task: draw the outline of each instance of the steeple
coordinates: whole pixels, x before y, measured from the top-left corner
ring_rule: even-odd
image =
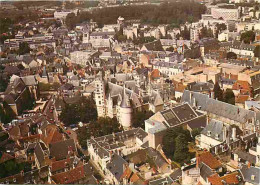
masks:
[[[126,93],[125,86],[124,84],[123,91],[122,100],[120,106],[122,108],[130,108],[129,102],[128,99],[129,101],[127,94]]]

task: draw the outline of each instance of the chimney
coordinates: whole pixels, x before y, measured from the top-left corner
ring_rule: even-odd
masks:
[[[192,92],[190,92],[190,102],[192,99]]]
[[[248,161],[247,165],[248,169],[252,166],[251,165],[249,161]]]
[[[227,137],[226,139],[227,135],[227,129],[225,125],[224,124],[223,131],[223,141],[226,141]]]
[[[113,156],[113,152],[111,151],[110,150],[109,155],[110,160],[111,160]]]
[[[232,139],[235,140],[236,138],[236,128],[234,128],[236,127],[232,128]]]
[[[196,167],[198,170],[200,162],[200,157],[198,153],[197,152],[196,159]]]

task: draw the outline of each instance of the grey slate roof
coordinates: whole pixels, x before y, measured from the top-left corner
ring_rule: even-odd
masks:
[[[210,168],[211,167],[209,167],[202,162],[202,164],[201,162],[199,166],[200,168],[200,175],[207,183],[207,178],[212,175],[214,174]]]
[[[76,147],[75,143],[73,139],[69,139],[67,140],[58,142],[50,144],[49,149],[50,147],[50,156],[55,157],[56,161],[57,160],[65,159],[67,157],[68,153],[69,150],[76,151]]]
[[[190,104],[191,106],[195,106],[199,107],[200,105],[201,110],[209,112],[213,114],[227,118],[241,123],[245,123],[248,119],[251,119],[256,117],[256,113],[252,111],[237,107],[238,106],[233,105],[223,102],[210,98],[209,97],[208,95],[200,93],[188,91],[189,90],[185,90],[182,97],[182,102],[186,102]]]
[[[244,181],[255,185],[259,185],[260,183],[260,169],[259,167],[255,167],[251,166],[252,167],[248,168],[247,165],[244,165],[240,171],[242,175]]]
[[[223,131],[224,126],[223,122],[216,120],[212,119],[208,125],[202,130],[201,134],[203,134],[208,136],[214,139],[216,139],[216,135],[218,137],[218,141],[222,142],[224,141],[223,138],[224,138]]]
[[[185,104],[180,105],[172,108],[172,109],[165,110],[160,112],[165,119],[167,123],[164,124],[168,127],[172,127],[177,126],[182,123],[187,123],[189,124],[189,122],[194,120],[200,117],[193,109],[190,105],[185,103]],[[189,126],[192,128],[192,123],[196,123],[194,122],[192,122]],[[203,123],[203,125],[200,125],[199,128],[203,126],[204,124],[205,127],[205,123]]]
[[[130,108],[131,107],[129,103],[128,104],[129,100],[126,94],[125,89],[124,87],[124,90],[121,103],[120,106],[122,108]]]
[[[42,149],[41,145],[38,143],[37,143],[34,152],[35,150],[35,155],[41,167],[44,163],[44,151]]]
[[[251,163],[252,164],[256,164],[256,156],[253,155],[247,152],[246,152],[240,150],[235,151],[237,152],[233,152],[238,155],[238,157],[242,159]]]
[[[122,157],[115,153],[114,153],[112,157],[111,156],[111,160],[107,165],[107,169],[113,174],[115,178],[119,181],[124,172],[125,168],[125,165],[129,165],[128,164]]]

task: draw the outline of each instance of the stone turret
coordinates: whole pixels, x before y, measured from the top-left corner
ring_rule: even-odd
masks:
[[[119,121],[121,125],[125,128],[127,128],[131,127],[132,123],[132,107],[131,107],[129,98],[127,94],[126,95],[125,85],[123,91],[122,100],[120,106],[120,119]]]

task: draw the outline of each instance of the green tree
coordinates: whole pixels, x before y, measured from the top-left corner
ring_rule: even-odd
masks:
[[[5,101],[1,104],[3,105],[0,104],[0,110],[1,122],[7,124],[5,123],[10,123],[16,116],[15,112],[12,109]]]
[[[237,55],[233,52],[228,52],[227,55],[227,59],[237,59]]]
[[[232,90],[233,89],[227,89],[224,94],[224,102],[234,105],[235,105],[235,96]]]
[[[181,163],[185,161],[189,161],[190,160],[189,156],[188,141],[185,135],[181,133],[181,134],[178,135],[175,140],[175,145],[174,160],[178,162],[182,162]]]
[[[168,129],[163,137],[162,146],[164,152],[167,157],[171,159],[174,159],[174,155],[176,148],[176,139],[180,134],[184,135],[187,141],[192,141],[190,133],[188,130],[184,130],[183,127],[174,127],[176,128],[172,128]]]
[[[69,13],[66,17],[65,22],[66,25],[71,31],[74,27],[75,29],[75,27],[77,23],[77,18],[75,14],[73,13]]]
[[[216,37],[218,37],[218,34],[222,31],[227,29],[227,28],[226,24],[222,23],[222,24],[217,23],[216,26]]]
[[[1,76],[0,74],[0,92],[4,92],[6,89],[8,85],[8,79],[3,78],[2,74]]]
[[[181,31],[180,34],[181,37],[186,40],[190,40],[190,31],[187,27],[186,25],[184,28],[185,29]]]
[[[122,129],[116,118],[102,117],[98,119],[98,120],[90,122],[87,126],[81,127],[77,130],[77,137],[80,144],[83,148],[87,148],[87,140],[90,139],[91,136],[98,137],[122,131]]]
[[[166,49],[166,51],[168,51],[173,52],[174,50],[174,48],[172,46]]]
[[[256,57],[260,58],[260,45],[257,45],[254,51],[254,53],[255,57]]]
[[[191,133],[193,140],[195,140],[195,137],[200,134],[203,129],[201,128],[194,128]]]
[[[92,100],[94,99],[82,97],[78,103],[74,104],[66,104],[61,113],[59,117],[62,122],[67,126],[71,125],[72,124],[76,124],[79,122],[88,123],[97,119],[97,112],[95,102]]]
[[[28,88],[25,89],[27,90],[25,90],[21,99],[22,103],[21,101],[21,111],[18,113],[21,113],[25,110],[31,110],[33,108],[35,101],[30,92]]]
[[[249,44],[255,40],[255,35],[254,31],[247,31],[243,33],[242,32],[240,40],[243,41],[245,41],[243,42]]]
[[[26,172],[28,172],[26,171],[31,170],[31,165],[28,163],[18,163],[13,159],[0,164],[0,178],[4,178],[5,177],[14,175],[22,171],[23,169],[25,173]]]
[[[17,66],[20,70],[24,70],[25,69],[23,65],[22,64],[18,64]]]
[[[149,119],[153,114],[153,112],[151,111],[136,111],[138,112],[134,112],[132,120],[133,126],[134,127],[140,127],[144,129],[145,129],[145,120]]]
[[[214,85],[213,91],[214,93],[214,98],[220,101],[223,101],[223,92],[221,88],[220,87],[218,82],[217,81]]]
[[[199,37],[200,39],[210,37],[215,37],[213,36],[213,32],[210,28],[204,27],[203,27],[200,32]]]
[[[18,53],[19,55],[23,55],[30,52],[31,50],[28,43],[26,42],[21,42],[19,45]]]

